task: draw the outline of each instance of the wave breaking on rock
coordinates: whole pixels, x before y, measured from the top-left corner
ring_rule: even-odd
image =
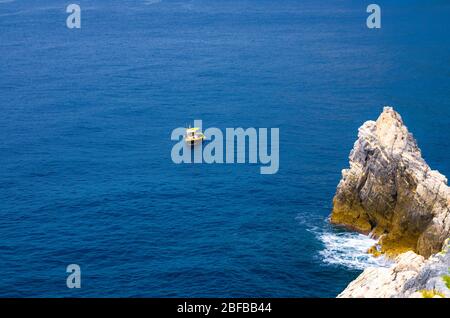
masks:
[[[377,121],[368,121],[360,127],[358,138],[350,155],[350,168],[342,171],[342,178],[338,186],[333,202],[331,221],[334,224],[342,225],[365,234],[371,233],[376,237],[380,238],[380,252],[395,255],[411,250],[425,257],[429,256],[441,250],[444,240],[450,236],[450,190],[445,176],[431,169],[423,159],[415,140],[404,124],[399,114],[390,107],[385,107]]]
[[[378,243],[369,251],[376,255],[382,254],[395,259],[395,264],[389,268],[368,268],[355,281],[350,284],[340,297],[396,297],[417,296],[419,286],[425,288],[434,274],[444,276],[448,274],[449,258],[436,255],[446,255],[448,248],[446,241],[450,236],[450,189],[445,176],[430,168],[423,158],[416,141],[403,122],[401,116],[391,107],[385,107],[382,113],[376,121],[367,121],[359,129],[358,138],[349,156],[350,168],[342,171],[342,177],[333,200],[333,209],[330,220],[333,224],[342,226],[379,239]],[[441,270],[431,273],[427,270],[430,266]],[[445,288],[438,293],[447,297]],[[432,287],[442,287],[440,283]]]

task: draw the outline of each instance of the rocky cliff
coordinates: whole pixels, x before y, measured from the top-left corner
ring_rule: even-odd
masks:
[[[450,235],[450,191],[445,176],[431,169],[422,158],[420,150],[415,140],[404,124],[400,115],[390,107],[385,107],[382,113],[376,121],[368,121],[360,127],[358,138],[350,155],[350,168],[342,171],[342,177],[333,200],[333,207],[331,222],[366,234],[370,233],[379,239],[379,245],[371,250],[376,254],[380,253],[394,257],[407,251],[412,251],[426,258],[442,249],[443,243]]]
[[[344,298],[396,298],[400,297],[423,298],[450,298],[450,274],[449,272],[450,260],[449,242],[448,239],[442,251],[426,260],[421,256],[410,251],[402,254],[397,257],[393,266],[389,268],[368,268],[341,293],[337,297]]]

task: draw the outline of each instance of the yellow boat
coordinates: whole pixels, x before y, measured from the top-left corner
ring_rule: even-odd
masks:
[[[204,139],[205,138],[204,134],[200,131],[199,132],[200,128],[195,127],[193,128],[187,128],[186,131],[185,139],[186,143],[187,143],[193,146],[194,145],[201,143]]]

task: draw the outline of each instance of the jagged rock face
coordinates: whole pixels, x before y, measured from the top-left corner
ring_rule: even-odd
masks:
[[[390,107],[385,107],[376,122],[368,121],[360,127],[358,137],[350,154],[350,168],[342,171],[342,177],[333,201],[332,223],[341,225],[366,234],[372,233],[380,239],[381,252],[396,255],[408,250],[412,250],[426,257],[441,250],[443,242],[450,236],[450,190],[447,184],[447,179],[437,171],[433,171],[422,158],[420,150],[415,140],[404,124],[399,114]]]
[[[367,268],[359,277],[349,284],[347,288],[337,297],[342,298],[379,298],[432,297],[450,297],[450,290],[447,284],[449,278],[450,254],[448,242],[442,251],[426,260],[421,256],[410,251],[402,254],[395,259],[395,263],[389,268]]]

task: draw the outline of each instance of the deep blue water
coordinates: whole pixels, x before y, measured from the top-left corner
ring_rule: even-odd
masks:
[[[359,1],[167,1],[76,1],[82,8],[82,30],[66,29],[66,1],[0,1],[0,296],[150,296],[259,296],[334,297],[362,270],[365,260],[356,259],[363,237],[333,229],[327,225],[332,197],[361,123],[377,117],[385,104],[394,106],[416,137],[429,166],[449,176],[450,70],[449,1],[378,1],[382,8],[382,30],[366,29],[366,4]],[[170,158],[172,129],[201,118],[205,127],[280,127],[280,171],[274,175],[259,175],[259,165],[175,165]],[[66,265],[78,263],[82,270],[82,289],[66,288]]]

